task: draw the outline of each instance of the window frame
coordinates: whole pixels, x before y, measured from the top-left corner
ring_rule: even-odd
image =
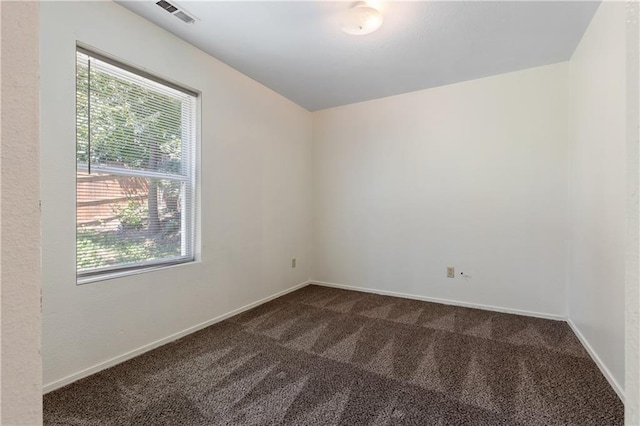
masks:
[[[190,203],[184,203],[188,208],[188,217],[181,232],[188,232],[188,242],[190,246],[189,255],[160,259],[145,260],[139,262],[93,268],[83,271],[79,271],[77,262],[78,250],[78,228],[77,221],[78,207],[75,208],[76,220],[76,248],[75,252],[76,284],[78,285],[149,272],[161,269],[197,262],[197,246],[199,239],[197,232],[199,196],[199,189],[197,185],[199,177],[200,151],[200,115],[201,93],[185,86],[160,77],[140,68],[115,59],[78,43],[75,50],[76,68],[78,63],[77,57],[78,53],[83,54],[171,89],[179,91],[193,98],[193,123],[190,131],[189,146],[191,153],[187,166],[188,171],[186,175],[113,166],[95,165],[90,166],[91,171],[107,173],[117,176],[164,179],[179,182],[188,183]],[[78,196],[77,172],[90,169],[88,164],[83,166],[78,162],[76,153],[76,172],[75,199],[77,204]],[[76,125],[75,146],[77,151],[78,136],[77,129],[78,112],[77,99],[77,90],[74,90],[76,109]],[[78,83],[77,69],[74,78],[74,88]]]

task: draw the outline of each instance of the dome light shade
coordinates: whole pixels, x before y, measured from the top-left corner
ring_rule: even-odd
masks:
[[[364,35],[369,34],[379,29],[382,24],[383,20],[381,12],[365,3],[361,2],[345,12],[341,19],[340,26],[345,33],[353,35]]]

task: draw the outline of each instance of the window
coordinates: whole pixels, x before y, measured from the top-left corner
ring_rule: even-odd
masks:
[[[76,70],[76,102],[77,106],[76,141],[77,174],[76,195],[76,265],[79,282],[99,276],[194,260],[196,116],[197,94],[78,47]]]

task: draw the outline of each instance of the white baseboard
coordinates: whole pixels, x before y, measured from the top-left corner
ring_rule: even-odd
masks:
[[[224,314],[176,333],[143,346],[139,348],[113,358],[63,378],[47,384],[43,386],[43,394],[45,394],[103,370],[111,367],[133,358],[158,347],[188,335],[260,305],[279,297],[309,285],[312,282],[308,280],[292,287]]]
[[[491,311],[514,314],[539,318],[555,320],[566,321],[568,317],[561,315],[536,312],[488,305],[429,297],[419,295],[409,294],[391,291],[374,289],[319,281],[311,280],[309,284],[316,284],[322,286],[331,287],[376,294],[405,298],[449,305],[465,307]]]
[[[570,318],[566,321],[574,333],[578,338],[602,373],[623,403],[624,404],[625,400],[624,389],[619,384],[591,346],[585,337],[574,323],[573,323]]]

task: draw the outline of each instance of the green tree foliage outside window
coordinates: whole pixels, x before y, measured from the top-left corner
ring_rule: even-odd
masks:
[[[171,177],[184,175],[189,170],[189,164],[183,164],[185,150],[183,138],[184,134],[185,101],[150,84],[140,84],[104,67],[91,67],[88,57],[79,55],[76,72],[77,133],[76,138],[76,153],[79,171],[88,174],[93,170],[108,169],[117,176],[118,170],[140,172],[135,176],[113,178],[119,185],[104,186],[109,176],[103,177],[101,190],[106,194],[97,194],[95,203],[90,199],[84,200],[86,205],[103,203],[107,194],[116,201],[110,206],[113,217],[78,225],[78,271],[180,256],[184,254],[183,229],[175,224],[181,222],[178,199],[185,196],[185,182]],[[145,188],[146,196],[141,199],[139,192],[132,194],[123,183],[136,183]],[[94,177],[97,183],[102,178]]]

